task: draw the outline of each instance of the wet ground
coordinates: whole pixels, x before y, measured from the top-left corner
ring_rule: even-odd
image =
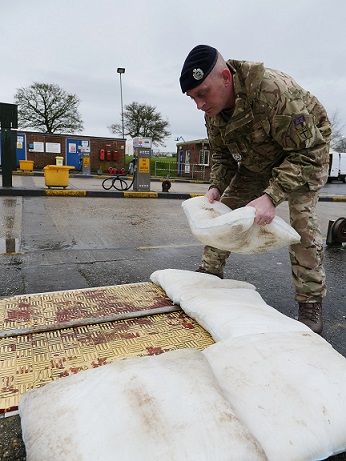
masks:
[[[182,199],[172,200],[174,192],[204,193],[208,185],[200,184],[181,185],[176,183],[172,187],[170,198],[157,200],[153,199],[96,197],[55,197],[35,196],[30,194],[17,196],[0,196],[0,298],[14,295],[148,281],[151,273],[159,269],[171,268],[195,270],[199,264],[202,247],[192,236],[181,208]],[[225,277],[252,282],[268,303],[287,315],[294,317],[296,312],[287,248],[275,252],[257,256],[232,255],[227,265]],[[345,288],[346,244],[338,246],[325,246],[325,266],[328,283],[328,296],[324,304],[325,338],[339,352],[346,357],[346,292]],[[17,415],[0,420],[0,460],[25,460],[25,453],[20,432],[20,421]],[[346,216],[346,203],[320,201],[317,210],[323,235],[326,240],[329,221]],[[323,191],[325,196],[346,196],[346,184],[327,184]],[[99,190],[101,180],[76,179],[73,187],[78,190],[83,186],[89,190]],[[43,187],[42,178],[31,177],[15,179],[20,185],[37,189]],[[287,203],[278,206],[278,215],[287,220]],[[346,461],[346,454],[332,459]],[[160,183],[154,183],[152,187],[160,191]]]
[[[158,269],[171,268],[195,270],[199,265],[202,246],[192,236],[181,207],[182,200],[160,199],[115,199],[67,197],[0,197],[0,214],[3,218],[0,225],[3,250],[11,243],[11,248],[16,247],[14,253],[4,251],[0,256],[0,296],[63,290],[148,281],[151,273]],[[261,255],[231,255],[226,267],[225,276],[250,282],[256,285],[259,292],[268,303],[287,315],[295,317],[296,310],[287,248],[278,251]],[[325,338],[341,353],[346,357],[346,321],[345,314],[346,298],[344,278],[345,274],[346,244],[339,246],[325,246],[325,265],[328,283],[328,296],[324,304]],[[342,202],[319,202],[317,209],[324,240],[326,240],[329,221],[346,215],[346,205]],[[278,207],[277,214],[287,220],[287,203]]]
[[[22,438],[20,420],[19,416],[10,416],[12,417],[0,418],[0,461],[25,461],[26,459],[25,447]]]

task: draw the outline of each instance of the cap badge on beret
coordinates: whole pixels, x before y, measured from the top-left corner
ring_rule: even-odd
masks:
[[[204,74],[203,70],[199,68],[195,69],[193,69],[193,78],[196,80],[201,80],[203,78]]]

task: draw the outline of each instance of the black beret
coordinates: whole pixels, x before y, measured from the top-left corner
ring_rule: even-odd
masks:
[[[180,81],[180,85],[183,93],[196,87],[202,83],[212,70],[217,62],[218,54],[216,49],[207,45],[198,45],[191,50],[185,61],[181,72]]]

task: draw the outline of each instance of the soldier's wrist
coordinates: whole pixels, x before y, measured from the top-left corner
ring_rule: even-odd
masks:
[[[269,198],[274,206],[277,207],[277,205],[280,203],[276,201],[274,197],[273,197],[267,192],[263,193]]]
[[[220,195],[221,195],[221,192],[219,187],[215,185],[210,185],[208,189],[209,190],[213,189],[213,188],[217,189]]]

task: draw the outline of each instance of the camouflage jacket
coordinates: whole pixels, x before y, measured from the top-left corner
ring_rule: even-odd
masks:
[[[232,114],[227,120],[221,113],[214,117],[205,116],[207,130],[212,153],[211,187],[219,187],[221,194],[230,183],[232,178],[239,168],[247,169],[269,179],[269,185],[263,192],[269,195],[276,206],[287,198],[292,191],[306,183],[311,190],[318,190],[326,182],[329,159],[329,144],[331,133],[331,126],[324,108],[317,98],[299,86],[290,76],[278,71],[264,67],[262,63],[230,60],[227,63],[233,74],[236,101]]]

